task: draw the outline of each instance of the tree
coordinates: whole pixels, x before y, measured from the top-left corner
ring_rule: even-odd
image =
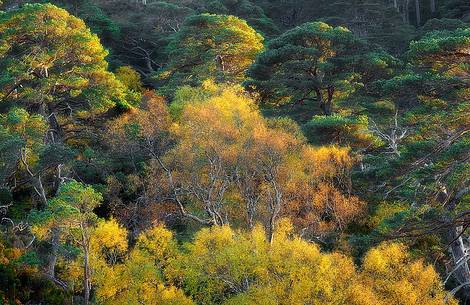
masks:
[[[248,24],[265,37],[272,37],[279,34],[279,29],[271,19],[265,14],[264,10],[253,1],[247,0],[203,0],[204,6],[201,8],[196,9],[200,12],[208,12],[214,14],[227,14],[236,16],[247,21]]]
[[[437,273],[430,265],[426,265],[422,260],[413,260],[411,256],[404,245],[399,244],[382,244],[377,247],[370,250],[363,259],[361,277],[363,282],[367,288],[363,292],[358,291],[359,295],[370,289],[379,297],[374,300],[374,304],[391,304],[395,303],[406,304],[415,304],[421,302],[427,304],[458,304],[455,300],[451,299],[443,289],[442,283]],[[355,304],[369,304],[370,299],[363,299]],[[392,283],[389,279],[393,279]]]
[[[303,125],[303,130],[310,143],[317,145],[325,145],[334,144],[344,146],[349,146],[358,149],[364,149],[377,146],[378,139],[368,131],[369,125],[369,118],[365,115],[344,116],[337,114],[326,116],[319,115],[315,116],[308,122]]]
[[[166,210],[163,205],[168,195],[166,191],[166,174],[157,166],[152,166],[156,158],[161,158],[171,146],[173,141],[170,131],[172,121],[168,107],[165,100],[150,90],[143,94],[142,101],[138,108],[134,108],[109,122],[103,139],[109,150],[109,157],[112,161],[115,168],[106,180],[107,184],[106,198],[113,215],[130,230],[136,236],[142,230],[151,226],[153,222],[162,218]],[[126,196],[126,205],[122,200]],[[166,205],[172,207],[171,203]]]
[[[119,38],[120,30],[116,20],[111,19],[107,11],[101,5],[101,1],[79,0],[51,0],[50,3],[65,9],[73,15],[82,19],[92,31],[92,32],[96,34],[107,44],[112,41]],[[37,2],[41,3],[41,1],[33,1]],[[26,2],[32,2],[31,0]]]
[[[112,40],[110,44],[114,51],[113,58],[119,65],[130,64],[144,76],[149,77],[162,67],[167,60],[166,55],[164,51],[169,42],[169,37],[180,30],[185,19],[190,16],[196,13],[188,4],[181,1],[148,1],[147,6],[142,4],[129,1],[104,1],[99,4],[118,25],[120,30],[120,36]]]
[[[184,93],[196,98],[181,105],[177,98],[170,108],[177,110],[177,122],[172,131],[175,144],[159,161],[167,174],[173,201],[178,205],[183,214],[205,225],[224,225],[234,223],[245,223],[247,227],[252,227],[257,222],[264,223],[270,242],[274,237],[274,230],[281,215],[292,215],[299,230],[304,229],[312,234],[323,234],[341,230],[357,215],[362,211],[363,203],[354,196],[350,196],[351,188],[349,174],[353,163],[348,150],[334,147],[316,150],[305,143],[297,128],[265,120],[256,108],[252,99],[248,98],[242,88],[235,86],[217,86],[205,82],[205,88],[194,88]],[[320,195],[319,190],[327,188],[331,193]],[[316,223],[328,224],[321,229]]]
[[[122,66],[117,69],[115,73],[117,79],[123,83],[128,89],[134,92],[140,92],[144,91],[143,85],[141,79],[140,74],[136,71],[130,66]]]
[[[320,16],[319,10],[325,5],[320,1],[307,1],[285,0],[280,1],[256,0],[255,3],[262,7],[266,14],[283,30],[290,29],[312,20],[318,19]]]
[[[75,152],[70,148],[59,143],[45,143],[45,139],[48,134],[49,127],[46,120],[43,116],[36,114],[29,114],[25,109],[13,107],[6,114],[0,114],[0,137],[3,141],[0,150],[3,151],[1,161],[3,165],[0,173],[1,185],[11,193],[17,193],[29,188],[33,189],[32,203],[41,208],[47,204],[49,193],[53,193],[57,188],[57,184],[63,179],[64,167],[75,156]],[[52,183],[48,184],[52,172],[56,174]]]
[[[8,113],[0,114],[0,134],[1,144],[0,146],[1,156],[0,184],[6,186],[17,170],[22,167],[28,169],[38,161],[39,155],[43,146],[43,139],[47,129],[47,124],[42,116],[38,115],[31,115],[23,109],[19,108],[13,108]],[[39,184],[35,184],[37,194],[42,198],[44,197],[38,181],[35,181]]]
[[[91,287],[90,246],[90,241],[93,227],[98,218],[93,211],[101,202],[102,196],[91,187],[75,181],[70,181],[63,184],[60,188],[56,197],[50,200],[44,210],[40,211],[32,211],[30,216],[33,223],[32,231],[39,237],[48,241],[51,245],[52,249],[49,255],[48,268],[47,272],[51,279],[55,280],[55,266],[60,245],[66,243],[70,243],[80,249],[82,257],[84,300],[85,305],[89,303]]]
[[[21,9],[8,11],[0,16],[0,65],[1,69],[0,84],[0,99],[2,104],[13,103],[26,109],[40,114],[48,120],[50,127],[50,142],[59,141],[75,128],[77,123],[109,109],[117,104],[125,104],[123,93],[124,87],[107,69],[106,57],[107,51],[103,49],[97,36],[91,33],[82,20],[72,16],[65,11],[50,4],[24,5]]]
[[[463,0],[457,0],[453,1],[443,1],[438,4],[438,10],[441,15],[446,18],[459,19],[465,22],[470,22],[470,10],[467,3]]]
[[[187,102],[183,104],[179,120],[179,127],[175,130],[176,145],[164,156],[167,169],[171,170],[172,179],[180,191],[174,200],[180,201],[187,194],[208,217],[204,222],[216,225],[223,225],[229,221],[225,203],[233,181],[239,158],[245,144],[249,139],[256,128],[264,123],[260,115],[253,107],[252,101],[243,95],[241,88],[235,86],[234,90],[229,87],[212,87],[213,93],[194,103]],[[176,103],[174,107],[180,107]]]
[[[378,44],[388,51],[398,55],[405,51],[415,32],[415,27],[408,24],[404,21],[400,12],[400,6],[399,0],[392,1],[388,0],[356,0],[350,1],[346,4],[344,1],[322,1],[324,4],[321,14],[323,16],[329,16],[324,20],[328,23],[338,26],[344,26],[360,37],[374,44]]]
[[[404,113],[398,118],[402,127],[408,129],[408,135],[399,148],[399,152],[384,166],[373,165],[376,173],[381,173],[380,180],[387,179],[387,174],[394,177],[384,191],[386,196],[417,203],[419,208],[410,210],[413,215],[401,231],[410,236],[418,234],[440,234],[446,244],[450,244],[454,267],[451,273],[458,283],[457,288],[470,280],[470,274],[465,263],[460,264],[467,247],[464,241],[466,234],[465,210],[468,206],[468,161],[469,103],[468,60],[470,56],[468,52],[470,32],[465,27],[454,30],[444,30],[427,33],[419,40],[411,43],[408,54],[413,66],[402,74],[381,83],[387,95],[394,101],[398,114]]]
[[[183,25],[180,31],[173,36],[167,50],[169,61],[165,68],[157,74],[157,79],[163,82],[164,86],[159,89],[163,94],[172,96],[175,88],[185,85],[197,86],[207,79],[213,79],[219,82],[239,82],[243,80],[247,68],[253,63],[256,56],[263,48],[263,38],[244,21],[234,16],[203,14],[189,17]]]
[[[255,63],[248,72],[249,79],[246,83],[246,87],[259,92],[264,100],[271,103],[302,102],[314,100],[324,115],[331,115],[334,111],[334,105],[338,100],[346,98],[353,92],[364,85],[363,75],[358,65],[365,67],[365,61],[373,68],[387,68],[389,58],[385,54],[375,53],[365,57],[367,50],[365,43],[344,27],[333,27],[321,22],[308,23],[288,31],[276,39],[269,42],[266,51],[259,55]]]
[[[356,269],[351,259],[338,253],[322,253],[317,246],[291,234],[292,227],[284,220],[276,231],[275,243],[269,243],[262,228],[257,226],[250,232],[235,231],[227,226],[201,230],[197,233],[193,242],[187,245],[187,251],[177,260],[172,261],[165,274],[177,281],[181,279],[186,291],[197,302],[203,304],[343,304],[404,304],[411,305],[421,301],[427,304],[458,304],[451,296],[445,301],[446,294],[434,269],[420,261],[413,261],[401,244],[381,245],[368,252],[361,267]]]
[[[123,253],[127,248],[126,231],[115,222],[115,221],[102,223],[97,229],[92,239],[92,244],[97,253],[105,251],[108,255],[101,255],[96,262],[96,294],[99,301],[107,303],[120,304],[142,304],[163,305],[172,304],[177,305],[181,304],[188,305],[194,304],[189,298],[184,295],[183,291],[166,282],[162,274],[169,263],[177,257],[177,247],[172,233],[160,225],[146,231],[139,236],[135,245],[130,253],[118,256],[117,260],[111,258],[110,254]],[[118,233],[118,239],[112,236],[112,232]]]

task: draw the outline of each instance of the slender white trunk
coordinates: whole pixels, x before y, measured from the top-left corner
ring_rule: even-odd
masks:
[[[403,13],[402,12],[403,16],[403,19],[404,23],[409,24],[409,0],[405,0],[404,2]]]
[[[420,0],[415,0],[415,6],[416,16],[416,20],[417,26],[420,26],[421,24],[421,9]]]
[[[430,9],[432,14],[434,15],[436,11],[436,0],[430,0]]]
[[[451,242],[450,249],[454,265],[456,266],[461,265],[454,273],[456,280],[461,284],[468,282],[470,282],[470,267],[468,261],[464,262],[470,254],[470,245],[466,244],[462,235],[463,227],[459,227],[455,228],[452,228],[448,235],[448,241]]]

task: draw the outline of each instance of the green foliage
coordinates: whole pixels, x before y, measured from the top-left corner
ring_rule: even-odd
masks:
[[[204,7],[197,10],[217,14],[235,15],[247,21],[248,24],[265,37],[270,37],[279,34],[279,29],[275,24],[265,13],[259,6],[255,4],[255,1],[245,0],[203,0]]]
[[[44,147],[43,140],[47,127],[46,123],[42,116],[36,115],[30,115],[26,110],[19,108],[12,108],[7,114],[0,114],[0,165],[0,181],[4,182],[13,175],[19,163],[23,151],[23,156],[28,163],[36,163],[41,151]]]
[[[108,54],[101,45],[98,37],[90,32],[83,21],[50,4],[27,4],[20,9],[1,13],[0,18],[0,66],[1,70],[0,79],[0,96],[2,103],[13,102],[24,107],[39,109],[40,114],[63,113],[71,112],[81,118],[105,111],[124,100],[123,87],[107,69],[107,64],[104,58]]]
[[[446,30],[434,31],[424,35],[420,40],[412,42],[408,54],[417,65],[422,66],[436,73],[443,74],[446,76],[468,76],[470,72],[470,67],[465,55],[470,45],[470,27],[465,27],[450,31]]]
[[[136,71],[130,66],[122,66],[124,67],[119,67],[115,72],[116,78],[122,83],[130,90],[136,92],[143,92],[144,88],[141,79],[140,74]]]
[[[116,22],[110,18],[106,12],[94,1],[86,0],[74,0],[70,1],[60,0],[53,0],[51,1],[37,1],[42,3],[46,3],[48,2],[63,8],[85,21],[85,22],[90,29],[102,39],[108,42],[113,39],[118,39],[120,34],[120,29]]]
[[[459,19],[460,19],[465,22],[470,22],[470,6],[469,6],[467,1],[463,0],[448,0],[441,3],[440,4],[439,11],[442,16],[446,18]]]
[[[442,18],[440,19],[429,19],[424,26],[420,28],[420,31],[424,33],[435,31],[450,30],[454,30],[459,28],[463,28],[468,26],[468,24],[458,19],[454,19]]]
[[[269,42],[266,51],[261,54],[248,72],[250,78],[245,85],[252,90],[259,92],[264,101],[275,103],[299,102],[314,99],[326,116],[334,112],[333,106],[338,100],[345,99],[355,91],[364,86],[363,74],[361,68],[366,68],[368,65],[361,65],[368,51],[366,43],[344,27],[333,27],[321,22],[308,23],[286,32],[278,38]],[[379,53],[373,53],[367,61],[371,67],[388,68],[387,58],[380,59]]]
[[[92,223],[96,220],[96,216],[93,211],[102,201],[102,196],[91,187],[75,181],[70,181],[60,186],[57,196],[50,200],[46,208],[41,211],[33,211],[30,216],[31,221],[33,224],[33,232],[43,239],[51,234],[51,230],[59,228],[63,230],[64,235],[63,238],[66,238],[68,234],[80,234],[83,227],[84,223]]]
[[[314,116],[311,121],[310,121],[303,126],[304,131],[308,139],[313,143],[317,145],[323,145],[333,143],[346,146],[350,146],[358,148],[364,148],[377,145],[380,140],[375,137],[369,130],[369,124],[367,116],[344,117],[340,115],[335,114],[331,116]]]
[[[253,62],[256,56],[263,48],[263,38],[244,21],[234,16],[203,14],[187,18],[180,31],[173,36],[167,50],[169,59],[168,65],[158,74],[157,79],[163,82],[164,86],[158,89],[165,95],[172,96],[175,88],[185,85],[195,86],[200,85],[205,79],[213,79],[218,82],[239,82],[243,80],[246,70]]]
[[[44,303],[143,304],[333,304],[374,305],[457,304],[451,295],[470,279],[467,271],[469,194],[470,32],[470,7],[466,0],[413,1],[365,0],[138,0],[3,0],[0,13],[0,304]],[[460,289],[455,296],[468,300],[468,290]],[[395,238],[399,243],[380,243]]]

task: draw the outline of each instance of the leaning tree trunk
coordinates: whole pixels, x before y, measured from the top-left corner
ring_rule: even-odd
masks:
[[[90,294],[90,282],[89,277],[90,273],[89,270],[89,258],[88,251],[85,251],[84,258],[84,304],[87,305],[89,304]]]
[[[463,233],[463,228],[464,227],[460,226],[455,228],[450,229],[447,235],[447,240],[450,244],[449,251],[452,257],[454,265],[456,269],[453,274],[458,283],[461,284],[468,283],[470,286],[470,268],[468,260],[470,256],[470,245],[466,244],[464,240]]]
[[[453,266],[452,270],[448,274],[448,279],[452,276],[454,277],[457,283],[457,287],[451,292],[455,293],[461,289],[465,289],[468,298],[470,295],[469,289],[470,285],[470,240],[465,240],[464,232],[465,228],[461,225],[459,226],[450,226],[444,237],[447,244],[449,244],[449,250],[452,260]],[[462,197],[469,193],[470,189],[468,187],[459,191],[452,200],[445,205],[447,210],[451,213],[453,213],[457,207]],[[447,195],[446,191],[443,195]],[[447,196],[443,196],[444,199]]]

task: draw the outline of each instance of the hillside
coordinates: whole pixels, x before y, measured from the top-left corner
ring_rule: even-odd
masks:
[[[0,0],[0,304],[122,304],[169,305],[174,304],[287,305],[308,304],[387,305],[470,304],[470,1],[464,0],[166,0]]]

